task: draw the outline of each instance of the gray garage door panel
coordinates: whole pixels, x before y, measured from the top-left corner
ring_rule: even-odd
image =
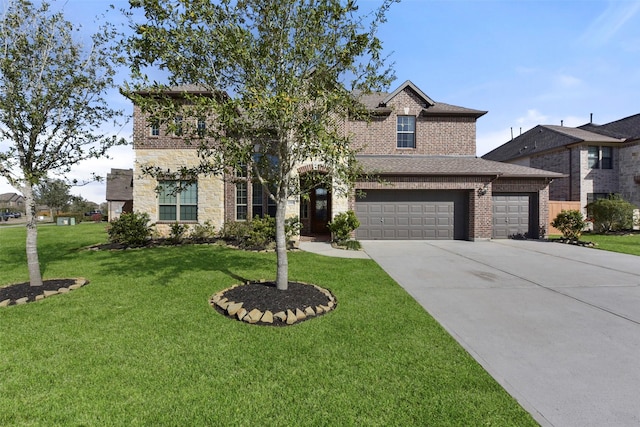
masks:
[[[363,240],[387,239],[392,240],[459,239],[464,239],[466,230],[466,194],[462,192],[395,190],[368,190],[366,198],[356,200],[356,214],[362,224],[356,232],[356,238]]]
[[[493,226],[492,237],[495,239],[503,239],[512,237],[518,235],[530,234],[530,200],[531,198],[529,194],[493,194]]]

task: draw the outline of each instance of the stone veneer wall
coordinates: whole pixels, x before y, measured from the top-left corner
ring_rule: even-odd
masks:
[[[590,169],[588,163],[588,146],[581,146],[579,152],[580,172],[579,176],[581,185],[580,186],[579,199],[584,212],[586,213],[586,206],[588,202],[587,194],[592,193],[617,193],[620,191],[619,184],[619,163],[618,148],[613,149],[613,169]]]
[[[146,149],[136,148],[135,155],[133,196],[134,204],[133,208],[134,212],[144,212],[148,213],[153,224],[158,222],[158,200],[156,190],[158,181],[150,176],[143,175],[141,171],[141,165],[154,165],[174,171],[183,166],[191,167],[197,165],[199,161],[196,150],[192,149]],[[199,176],[198,181],[198,222],[203,223],[208,220],[217,229],[223,226],[224,214],[224,183],[220,176]],[[159,224],[158,231],[165,232],[169,229],[169,224]]]
[[[618,150],[619,180],[619,192],[623,198],[638,207],[640,207],[640,141],[624,147],[622,147]]]

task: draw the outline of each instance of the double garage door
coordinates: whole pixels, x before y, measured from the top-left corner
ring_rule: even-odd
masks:
[[[356,214],[361,223],[360,227],[356,230],[356,238],[362,240],[447,240],[468,238],[468,194],[464,191],[374,190],[367,190],[365,198],[356,200],[355,207]],[[493,208],[492,239],[504,239],[520,236],[537,237],[537,217],[535,193],[508,193],[498,194],[494,193],[492,197]]]
[[[463,191],[430,191],[408,190],[367,190],[365,198],[355,200],[356,214],[361,223],[360,227],[356,230],[356,238],[363,240],[440,240],[463,239],[467,238],[467,194]]]

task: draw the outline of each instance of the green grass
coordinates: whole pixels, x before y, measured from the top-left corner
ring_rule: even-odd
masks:
[[[302,252],[290,254],[290,278],[329,288],[337,297],[338,307],[327,315],[293,326],[281,328],[254,326],[224,318],[208,305],[210,295],[242,280],[275,277],[275,254],[240,251],[217,246],[164,247],[116,252],[83,250],[85,246],[107,240],[103,224],[82,224],[72,227],[43,227],[39,228],[41,266],[45,278],[86,276],[91,284],[67,294],[58,295],[36,303],[0,309],[0,425],[51,426],[98,426],[311,425],[527,426],[537,424],[428,314],[373,261],[330,258]],[[0,261],[3,285],[27,280],[23,229],[0,228]]]
[[[590,241],[596,243],[598,249],[629,254],[636,255],[640,255],[640,234],[634,233],[618,235],[612,234],[596,234],[586,233],[582,235],[581,240]]]

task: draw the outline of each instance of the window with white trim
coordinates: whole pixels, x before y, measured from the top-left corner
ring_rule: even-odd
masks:
[[[159,206],[159,221],[197,221],[198,195],[197,197],[198,189],[197,182],[191,183],[187,181],[160,181],[158,190]]]
[[[416,120],[415,116],[397,116],[397,148],[415,148],[415,140]]]

